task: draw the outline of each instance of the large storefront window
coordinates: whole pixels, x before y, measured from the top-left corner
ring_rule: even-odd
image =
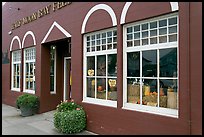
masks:
[[[20,91],[20,79],[21,63],[21,51],[19,50],[17,51],[13,51],[12,54],[12,79],[11,77],[12,81],[11,86],[11,90],[18,91]]]
[[[124,45],[124,108],[140,111],[166,115],[178,117],[178,16],[174,12],[174,14],[143,21],[136,23],[129,24],[124,26],[124,34],[125,32]]]
[[[56,88],[55,90],[56,84],[55,86],[56,82],[56,46],[52,45],[51,47],[50,45],[50,93],[54,94],[55,92],[56,94]]]
[[[107,30],[88,34],[84,36],[84,41],[85,43],[84,50],[85,48],[84,57],[84,101],[101,105],[105,105],[112,106],[116,107],[117,103],[117,76],[116,78],[117,72],[117,49],[116,51],[117,45],[117,33],[116,29],[110,29],[112,30]]]
[[[35,66],[36,52],[35,48],[27,48],[29,49],[25,49],[24,52],[24,92],[33,93],[34,95],[35,91]]]

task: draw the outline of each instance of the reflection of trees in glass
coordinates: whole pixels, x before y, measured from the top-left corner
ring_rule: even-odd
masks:
[[[111,76],[116,76],[117,72],[117,58],[116,54],[111,54],[113,55],[108,55],[108,75]]]
[[[140,76],[140,53],[138,52],[131,52],[133,53],[128,53],[127,56],[127,76],[137,77]]]
[[[102,56],[97,56],[97,75],[100,76],[105,76],[106,74],[106,56],[104,55],[100,55]]]
[[[156,65],[157,61],[156,62],[157,58],[157,54],[156,50],[152,50],[150,51],[146,51],[142,52],[142,76],[149,77],[156,77],[157,75],[157,63]]]
[[[161,49],[160,52],[160,76],[167,77],[176,77],[177,75],[177,48],[173,48],[169,49]]]

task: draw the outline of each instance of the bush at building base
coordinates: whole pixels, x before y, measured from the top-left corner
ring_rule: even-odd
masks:
[[[69,102],[68,101],[62,102],[57,106],[57,110],[54,114],[54,126],[59,132],[71,134],[74,133],[78,133],[82,131],[86,128],[86,115],[84,110],[83,107],[73,102],[73,100]]]
[[[19,96],[18,97],[16,101],[16,102],[17,109],[18,107],[21,111],[21,116],[25,116],[23,117],[30,116],[36,114],[39,108],[39,100],[38,96],[31,94],[25,93]]]

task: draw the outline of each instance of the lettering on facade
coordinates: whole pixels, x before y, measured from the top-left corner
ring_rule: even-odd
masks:
[[[54,12],[66,6],[71,4],[71,2],[54,2],[54,3],[47,6],[41,9],[36,12],[35,12],[29,16],[23,18],[14,22],[12,25],[12,30],[13,30],[20,27],[21,26],[25,24],[27,24],[38,19],[38,18],[42,18],[42,17],[51,13],[52,10]]]

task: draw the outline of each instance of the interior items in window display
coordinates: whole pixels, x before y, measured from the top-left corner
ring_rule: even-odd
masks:
[[[174,92],[174,89],[169,87],[167,90],[167,99],[168,97],[167,102],[167,108],[177,109],[177,92]]]
[[[94,74],[94,70],[93,69],[89,69],[88,72],[88,76],[93,76]]]
[[[139,81],[138,83],[136,78],[134,82],[134,80],[127,80],[129,81],[128,84],[127,91],[128,91],[127,95],[128,93],[128,98],[127,98],[129,103],[137,103],[139,101],[140,97],[140,88]]]
[[[97,81],[97,98],[104,99],[106,99],[106,79],[104,78],[98,78]]]
[[[108,99],[111,100],[117,100],[117,84],[116,86],[117,82],[116,84],[116,79],[109,79],[108,82],[109,87],[108,90],[109,88],[108,93]]]

